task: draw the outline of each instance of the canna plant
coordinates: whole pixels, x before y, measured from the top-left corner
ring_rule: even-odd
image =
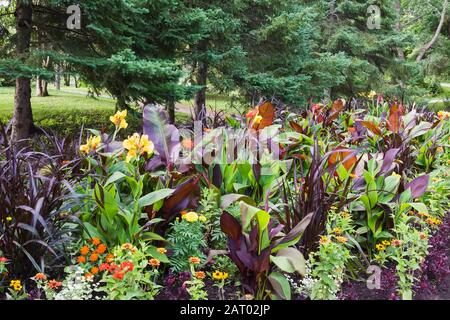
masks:
[[[312,218],[312,214],[307,216],[287,234],[280,233],[284,226],[276,223],[270,216],[268,212],[249,205],[242,200],[240,204],[241,212],[241,222],[225,211],[221,217],[221,228],[228,238],[228,244],[229,256],[239,269],[244,293],[251,294],[258,300],[270,298],[275,299],[291,299],[291,292],[288,280],[283,276],[282,272],[289,273],[297,272],[301,274],[305,274],[305,261],[300,251],[295,247]]]

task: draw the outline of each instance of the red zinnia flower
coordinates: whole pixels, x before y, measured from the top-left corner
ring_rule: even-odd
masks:
[[[120,267],[122,271],[133,271],[134,267],[133,263],[130,261],[125,261],[127,262],[122,262]]]
[[[114,272],[113,278],[117,279],[118,280],[122,280],[124,276],[124,273],[119,271],[115,273]]]

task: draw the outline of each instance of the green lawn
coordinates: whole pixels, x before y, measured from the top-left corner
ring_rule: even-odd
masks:
[[[85,88],[67,88],[63,87],[61,91],[57,91],[53,89],[49,90],[50,97],[36,97],[33,95],[31,100],[34,120],[37,125],[47,130],[51,130],[63,135],[77,136],[83,124],[85,128],[94,128],[99,129],[106,126],[110,126],[109,116],[113,114],[115,110],[115,99],[101,97],[99,98],[87,97]],[[14,97],[14,88],[8,87],[0,87],[0,122],[7,123],[11,118],[13,113]],[[135,131],[140,131],[142,124],[141,119],[128,117],[128,121],[130,125],[127,131],[128,134]],[[177,121],[184,122],[188,120],[189,115],[186,114],[176,113]],[[72,91],[76,93],[70,93],[66,91]]]

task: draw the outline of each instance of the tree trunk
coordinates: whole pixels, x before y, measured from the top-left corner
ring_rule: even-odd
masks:
[[[16,80],[16,86],[14,102],[14,113],[12,123],[12,142],[17,142],[20,140],[29,138],[32,132],[33,126],[33,119],[31,105],[31,79],[22,77],[18,77]],[[16,47],[16,51],[18,58],[25,62],[29,54],[32,26],[32,5],[31,1],[18,0],[16,6],[16,36],[17,42]]]
[[[424,57],[427,51],[434,45],[438,38],[440,34],[445,21],[446,12],[448,7],[448,0],[445,0],[443,4],[443,8],[441,14],[439,23],[435,33],[433,37],[430,42],[428,42],[425,46],[420,49],[419,54],[417,57],[416,62],[420,62]]]
[[[66,87],[70,86],[70,75],[68,74],[64,74],[63,79],[64,77],[64,86],[68,86]]]
[[[203,87],[196,93],[194,103],[196,120],[204,121],[206,117],[206,94],[207,74],[208,68],[207,64],[203,62],[198,62],[198,72],[196,82],[197,86],[198,85]]]
[[[61,70],[59,65],[56,65],[55,70],[56,68],[55,81],[55,89],[58,91],[60,91],[61,87]]]
[[[395,8],[397,16],[397,20],[395,24],[395,30],[400,33],[401,31],[402,33],[402,26],[400,21],[401,17],[401,0],[396,0],[395,3]],[[397,47],[398,56],[400,60],[404,60],[405,58],[403,49],[401,47]]]
[[[169,115],[169,120],[170,124],[174,124],[175,122],[175,102],[172,100],[167,102],[167,108]]]
[[[36,96],[41,97],[45,97],[49,96],[48,89],[48,82],[38,76],[36,80]]]

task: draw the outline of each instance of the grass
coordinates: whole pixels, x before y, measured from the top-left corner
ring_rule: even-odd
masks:
[[[35,97],[33,92],[31,101],[32,105],[34,122],[38,126],[46,130],[50,130],[62,135],[78,136],[80,132],[81,127],[98,129],[110,124],[109,120],[109,116],[113,114],[115,110],[115,100],[110,98],[102,97],[96,98],[86,96],[87,90],[83,88],[67,88],[63,87],[61,91],[57,91],[53,89],[49,89],[50,97]],[[0,87],[0,121],[6,123],[12,118],[14,102],[14,88],[10,87]],[[130,125],[128,132],[140,131],[142,126],[141,119],[128,117],[128,121]],[[177,113],[176,116],[178,122],[186,122],[190,116],[185,114]],[[76,92],[67,92],[68,90]]]

